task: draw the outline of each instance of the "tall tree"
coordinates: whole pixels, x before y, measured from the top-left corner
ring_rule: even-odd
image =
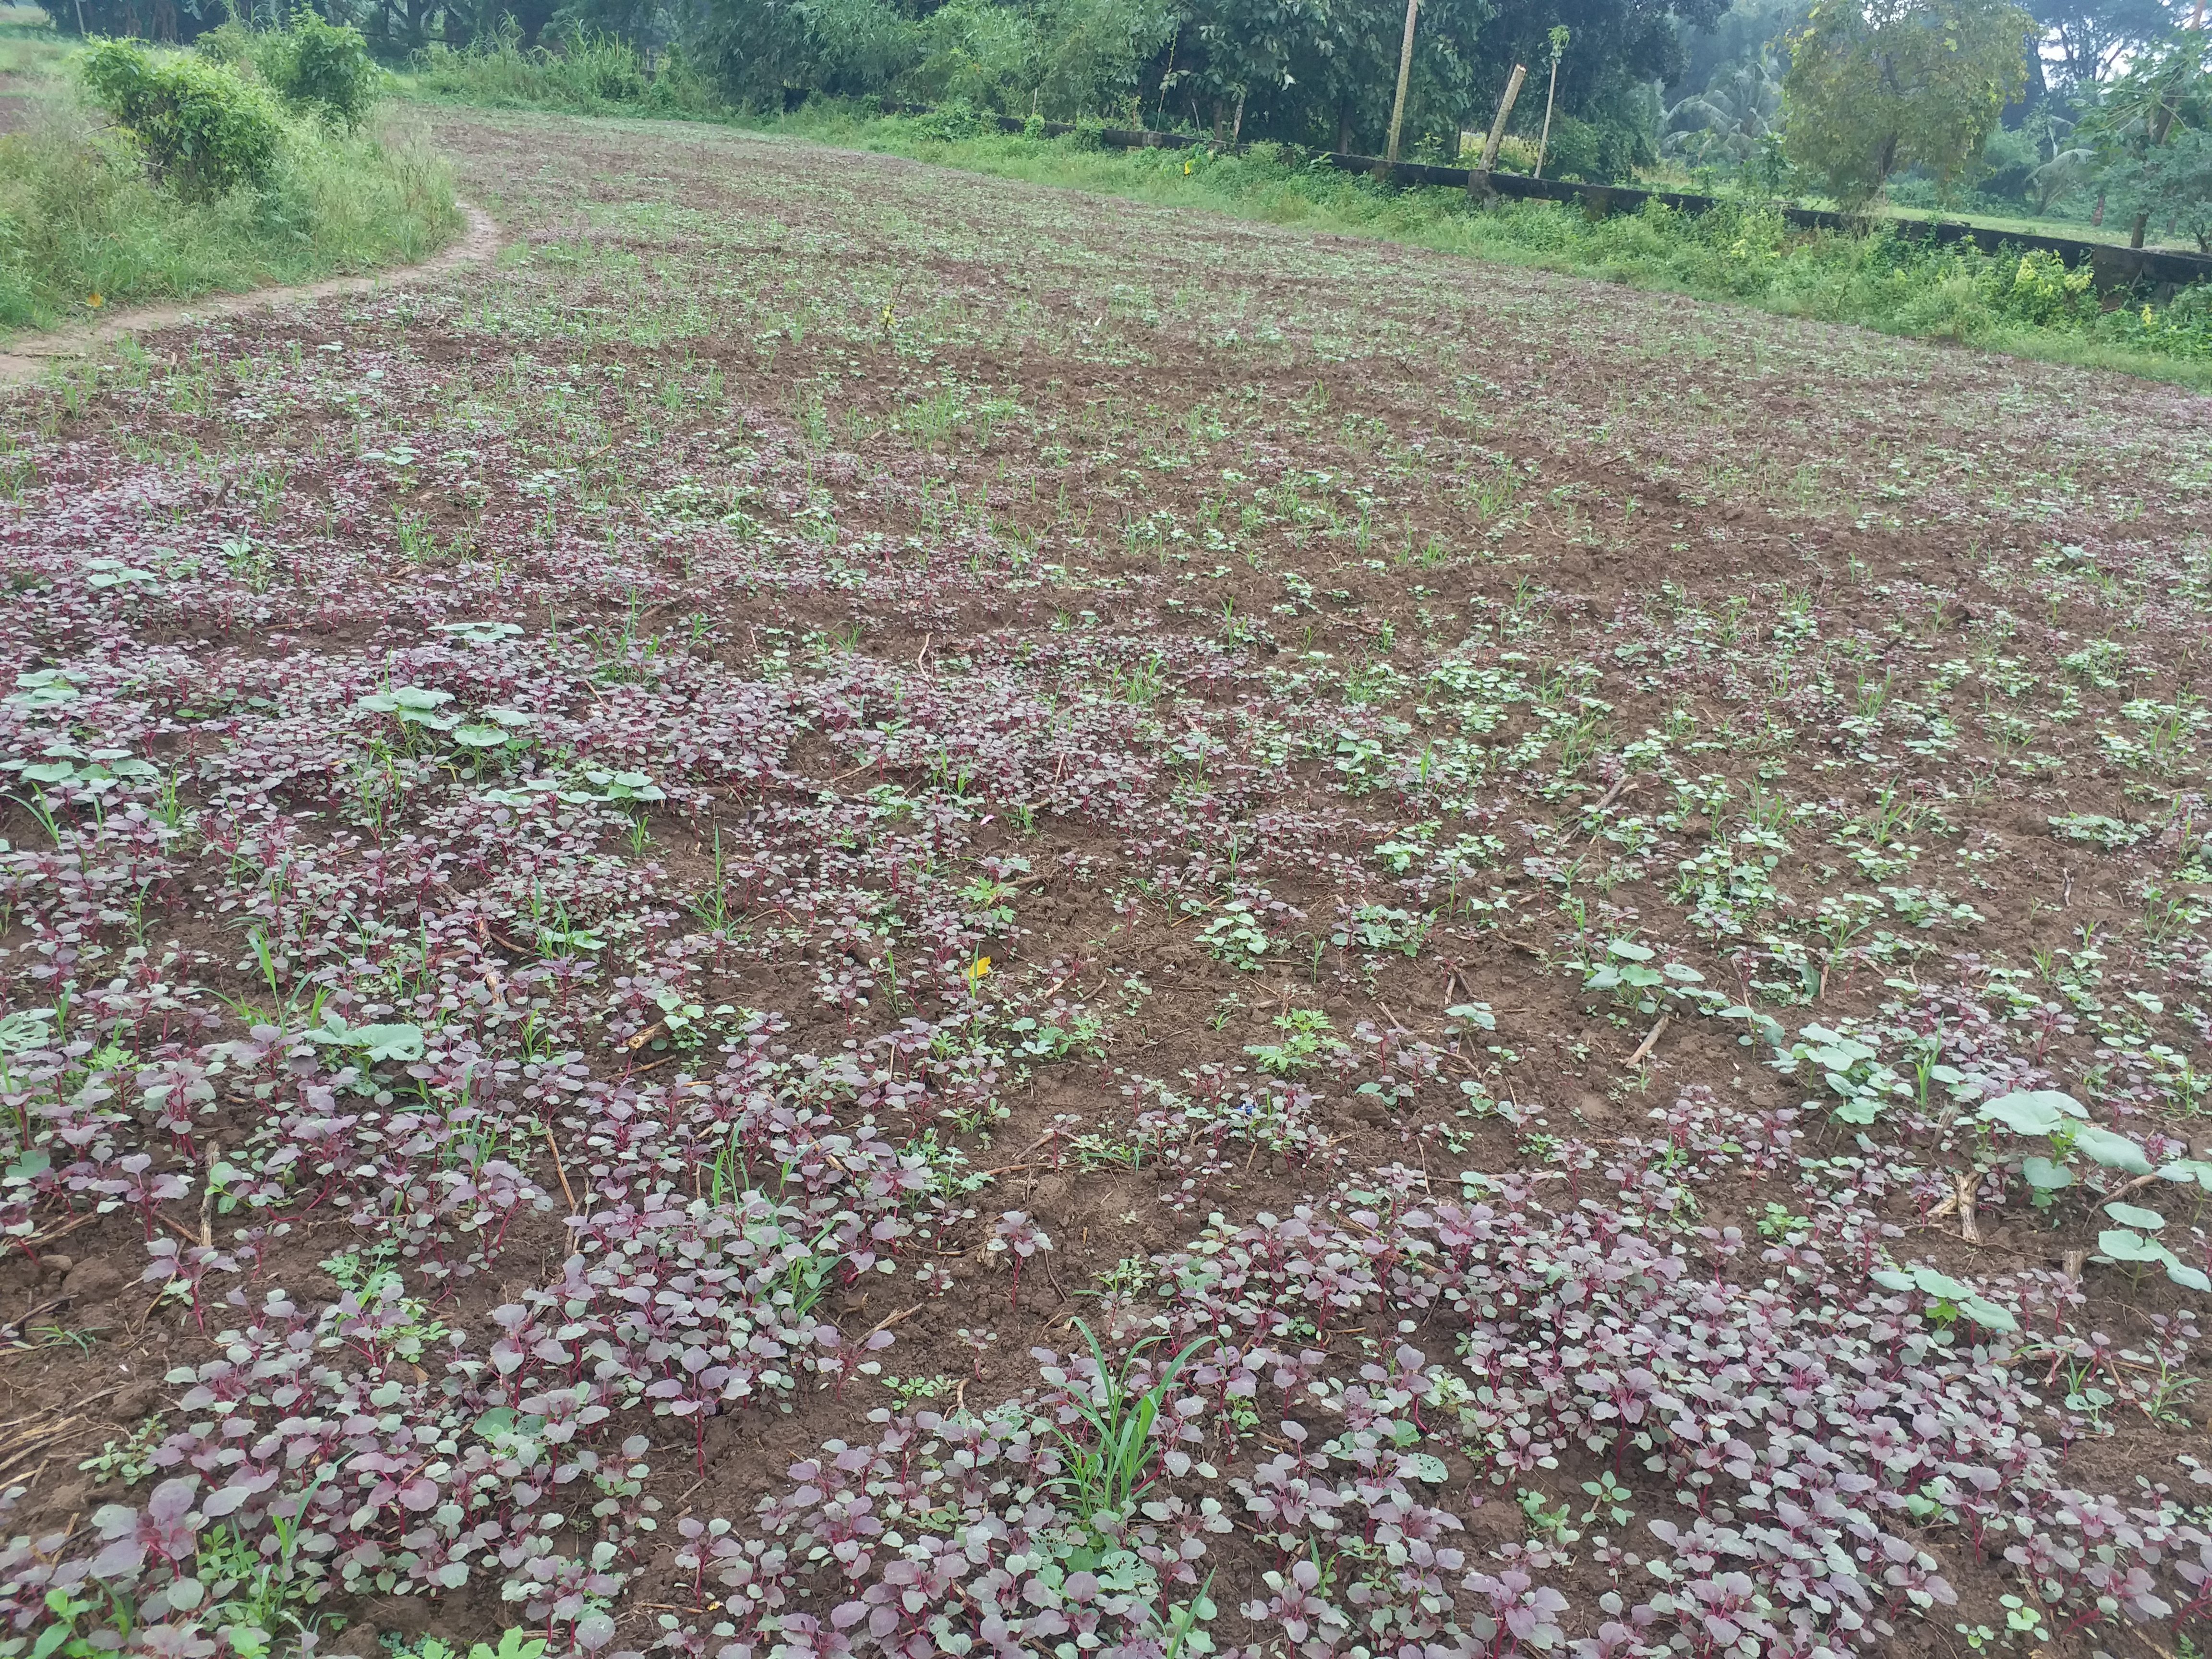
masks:
[[[2203,216],[2200,201],[2209,185],[2205,130],[2212,125],[2212,31],[2185,27],[2130,58],[2123,71],[2095,91],[2094,106],[2077,131],[2102,162],[2098,185],[2132,216],[2131,246],[2141,247],[2153,217],[2189,212],[2195,219]]]
[[[2004,107],[2025,87],[2028,43],[2036,28],[2033,18],[2005,0],[1824,0],[1788,41],[1791,62],[1784,82],[1784,141],[1791,160],[1825,178],[1838,202],[1855,207],[1874,198],[1893,172],[1923,166],[1947,189],[1976,158]]]
[[[2086,90],[2105,78],[2126,56],[2167,35],[2179,20],[2163,0],[2033,0],[2032,12],[2040,27],[2039,56],[2045,73],[2056,89],[2064,92]]]

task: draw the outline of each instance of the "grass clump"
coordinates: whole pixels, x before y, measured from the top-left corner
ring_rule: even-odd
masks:
[[[448,171],[422,144],[347,129],[345,75],[337,76],[337,107],[320,95],[333,85],[326,74],[313,94],[286,98],[263,82],[248,61],[229,65],[209,55],[167,52],[112,41],[96,43],[37,87],[34,116],[27,131],[0,137],[0,329],[42,328],[121,302],[194,296],[414,263],[448,241],[460,223]]]

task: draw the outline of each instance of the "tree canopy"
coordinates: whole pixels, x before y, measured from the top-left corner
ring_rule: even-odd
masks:
[[[1790,61],[1784,82],[1784,141],[1791,161],[1823,178],[1838,201],[1854,207],[1872,198],[1900,167],[1922,166],[1947,187],[1977,158],[2005,106],[2017,97],[2026,83],[2027,47],[2037,25],[2027,14],[2004,0],[1823,0],[1787,41]]]

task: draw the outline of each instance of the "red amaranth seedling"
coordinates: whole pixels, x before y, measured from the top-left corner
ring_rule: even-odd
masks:
[[[1011,1308],[1018,1309],[1019,1283],[1023,1267],[1033,1255],[1053,1249],[1052,1239],[1024,1211],[1007,1211],[994,1224],[987,1249],[992,1255],[1012,1253]]]

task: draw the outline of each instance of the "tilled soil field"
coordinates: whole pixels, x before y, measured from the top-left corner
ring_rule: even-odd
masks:
[[[2212,602],[2212,403],[2170,390],[1563,279],[706,130],[448,116],[439,136],[513,243],[497,262],[414,289],[157,334],[98,370],[0,398],[0,629],[14,677],[0,709],[0,1225],[3,1654],[428,1653],[520,1631],[560,1653],[1426,1656],[2198,1651],[2212,1595],[2207,1308],[2212,848],[2202,662]]]

